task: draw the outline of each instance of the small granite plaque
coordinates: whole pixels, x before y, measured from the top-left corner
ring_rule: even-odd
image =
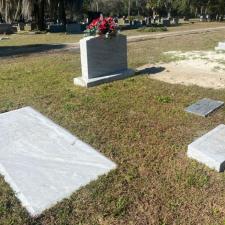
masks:
[[[203,98],[205,99],[200,100],[194,104],[190,106],[185,109],[186,112],[193,113],[193,114],[205,117],[207,116],[224,105],[224,102],[220,101],[210,100],[212,99]]]
[[[192,143],[188,146],[188,151],[187,153],[188,157],[192,158],[198,161],[219,172],[223,172],[225,169],[225,125],[222,124],[217,127],[203,136]]]

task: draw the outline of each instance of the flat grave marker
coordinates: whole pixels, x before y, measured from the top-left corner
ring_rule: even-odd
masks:
[[[76,190],[94,180],[99,176],[107,173],[111,170],[116,168],[116,164],[111,161],[95,150],[90,146],[79,139],[41,114],[30,107],[26,107],[21,109],[1,114],[0,115],[0,174],[3,175],[6,181],[11,187],[23,205],[33,217],[39,215],[44,211],[63,199],[70,196]]]
[[[205,117],[209,115],[216,110],[220,108],[225,104],[223,103],[225,102],[212,100],[210,99],[205,98],[200,100],[194,104],[186,108],[185,111],[196,115]]]
[[[209,132],[192,143],[188,146],[188,151],[187,153],[188,157],[196,160],[219,172],[223,172],[225,168],[225,125],[221,124],[214,129]]]

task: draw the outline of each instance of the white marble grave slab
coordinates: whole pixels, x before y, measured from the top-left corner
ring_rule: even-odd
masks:
[[[74,192],[91,181],[117,167],[114,163],[67,131],[30,107],[26,107],[21,109],[1,114],[0,115],[0,173],[15,192],[22,204],[32,216],[37,216],[64,198],[68,197]]]
[[[195,141],[188,146],[188,151],[187,153],[188,157],[192,158],[198,161],[219,172],[223,172],[225,168],[225,125],[221,124],[214,129]]]

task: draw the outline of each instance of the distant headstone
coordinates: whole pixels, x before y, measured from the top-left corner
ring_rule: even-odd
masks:
[[[212,100],[210,99],[205,98],[201,100],[190,106],[185,109],[185,111],[193,114],[205,117],[207,116],[224,105],[224,103],[225,102]]]
[[[31,31],[35,30],[37,26],[36,25],[35,23],[29,23],[25,25],[24,28],[25,31]]]
[[[200,17],[200,22],[206,22],[206,17],[202,15]]]
[[[188,157],[196,160],[219,172],[223,172],[225,169],[225,125],[222,124],[217,127],[200,138],[198,139],[188,146],[188,151],[187,153]]]
[[[80,24],[74,23],[70,23],[72,24],[67,24],[66,27],[66,32],[70,34],[74,34],[79,33],[82,31],[81,26]]]
[[[66,30],[65,26],[61,24],[52,24],[50,25],[49,26],[49,32],[52,33],[56,33],[65,32]]]
[[[142,26],[146,26],[147,25],[146,20],[142,20],[141,23]]]
[[[178,25],[179,23],[179,18],[173,18],[172,21],[173,26],[174,25]]]
[[[23,205],[32,216],[38,216],[44,211],[63,199],[69,197],[72,193],[76,191],[81,187],[96,179],[101,175],[107,173],[111,170],[116,168],[115,164],[100,153],[87,144],[83,142],[69,132],[30,107],[26,107],[21,109],[1,114],[0,115],[0,173],[9,184]]]
[[[20,31],[24,31],[25,27],[25,24],[23,23],[18,23],[17,30]]]
[[[138,20],[134,20],[133,23],[134,28],[138,28],[142,26],[141,22]]]
[[[218,51],[225,51],[225,42],[219,42],[217,47],[215,47],[215,50]]]
[[[4,23],[0,23],[0,34],[12,34],[13,33],[13,29],[11,24]]]
[[[127,40],[126,36],[122,35],[117,35],[117,36],[107,39],[103,37],[87,37],[80,40],[81,61],[82,71],[82,77],[74,78],[74,83],[77,85],[89,87],[97,85],[103,83],[110,82],[116,80],[123,79],[135,74],[134,70],[128,69],[127,56]]]
[[[129,19],[125,19],[124,22],[124,24],[129,24],[130,22],[130,20]]]
[[[12,26],[12,32],[14,33],[18,32],[18,27],[16,26]]]
[[[169,27],[171,23],[170,24],[170,19],[163,19],[162,22],[163,26]]]
[[[146,22],[147,27],[149,25],[151,25],[151,18],[149,17],[147,17]]]

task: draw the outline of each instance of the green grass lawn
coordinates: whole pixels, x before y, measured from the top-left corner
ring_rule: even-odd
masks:
[[[225,224],[225,177],[224,173],[219,174],[187,158],[186,153],[188,144],[217,125],[225,122],[225,110],[221,109],[209,118],[198,117],[184,112],[184,108],[199,99],[206,97],[225,101],[225,91],[208,89],[192,86],[173,85],[151,79],[150,75],[142,75],[88,89],[78,87],[73,85],[73,78],[80,75],[80,57],[78,53],[66,52],[62,53],[44,54],[8,59],[2,59],[0,65],[0,113],[5,112],[25,106],[32,106],[94,147],[118,164],[118,169],[90,184],[71,196],[45,212],[38,218],[32,219],[21,206],[11,190],[0,176],[0,225],[103,225],[190,224]],[[132,43],[128,45],[129,66],[133,68],[148,63],[155,63],[169,60],[161,53],[172,50],[199,50],[212,49],[218,41],[224,39],[225,31],[201,34]]]

